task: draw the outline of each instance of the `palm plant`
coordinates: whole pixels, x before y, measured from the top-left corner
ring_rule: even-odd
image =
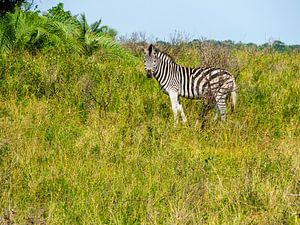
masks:
[[[71,52],[80,54],[91,55],[94,51],[99,49],[103,50],[106,54],[116,56],[123,56],[125,52],[114,39],[116,35],[116,31],[108,27],[101,24],[101,19],[90,25],[88,23],[85,15],[83,13],[79,16],[72,16],[70,12],[63,9],[63,4],[61,3],[47,11],[44,15],[34,11],[24,11],[20,9],[16,9],[15,12],[6,13],[3,17],[0,18],[0,52],[5,53],[10,51],[25,50],[32,52],[41,51],[47,51],[53,49],[57,49],[60,51]]]
[[[18,10],[13,13],[7,13],[0,21],[0,25],[1,29],[0,34],[0,51],[5,52],[12,50],[27,50],[34,51],[44,49],[58,48],[62,50],[70,50],[76,52],[82,52],[82,47],[76,37],[77,33],[76,24],[72,21],[65,18],[63,19],[55,17],[41,16],[36,12],[25,12],[21,10]]]
[[[12,42],[11,37],[9,32],[6,31],[8,31],[7,27],[6,20],[2,19],[1,21],[0,19],[0,53],[8,52],[12,47]]]
[[[113,29],[105,25],[100,26],[102,22],[101,18],[100,20],[97,21],[92,24],[91,24],[90,28],[92,32],[100,34],[105,34],[113,38],[115,38],[115,37],[117,34],[116,30]]]
[[[109,49],[113,51],[118,51],[119,49],[116,43],[113,38],[115,37],[116,33],[113,29],[111,29],[106,26],[100,26],[101,24],[101,20],[97,21],[91,25],[88,24],[85,14],[81,14],[78,20],[78,27],[80,32],[80,36],[79,38],[81,41],[84,47],[85,51],[86,54],[90,55],[97,49],[101,47],[104,47],[105,49]]]

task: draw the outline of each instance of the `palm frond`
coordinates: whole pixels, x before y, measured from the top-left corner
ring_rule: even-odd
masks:
[[[0,52],[5,53],[9,52],[12,48],[12,43],[10,35],[10,33],[6,31],[8,31],[6,24],[2,21],[1,20],[0,27]]]
[[[90,27],[92,32],[99,33],[98,30],[99,32],[99,28],[102,22],[102,21],[100,18],[99,20],[93,23],[92,23]]]

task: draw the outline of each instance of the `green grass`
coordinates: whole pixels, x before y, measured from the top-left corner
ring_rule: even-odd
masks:
[[[226,123],[214,123],[212,112],[206,130],[194,126],[198,113],[202,107],[199,101],[182,100],[188,119],[187,125],[173,126],[173,118],[168,97],[161,92],[155,81],[146,79],[141,59],[124,52],[127,56],[110,55],[100,51],[89,57],[53,53],[32,55],[24,53],[11,53],[1,60],[0,99],[0,223],[74,224],[299,224],[300,184],[300,75],[299,71],[300,55],[296,53],[277,53],[249,52],[242,50],[235,53],[240,69],[237,79],[239,88],[237,111],[229,114]],[[194,49],[185,49],[176,59],[184,65],[197,65],[197,55]],[[187,53],[193,57],[187,58]]]

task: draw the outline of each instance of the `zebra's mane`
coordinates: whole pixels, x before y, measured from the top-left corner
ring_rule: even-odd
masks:
[[[173,57],[171,56],[167,53],[158,49],[157,50],[159,54],[160,52],[160,58],[162,58],[162,56],[165,56],[165,61],[172,62],[170,63],[175,63],[176,65],[176,63]]]

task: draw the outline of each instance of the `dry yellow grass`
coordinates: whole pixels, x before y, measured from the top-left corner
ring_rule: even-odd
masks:
[[[201,103],[183,100],[189,121],[187,125],[173,126],[168,98],[162,94],[153,80],[146,80],[142,70],[142,61],[139,57],[133,61],[119,60],[97,53],[89,58],[63,55],[8,56],[2,65],[0,107],[0,223],[75,224],[295,224],[299,223],[300,159],[300,79],[299,75],[300,55],[283,53],[253,53],[243,50],[235,53],[240,71],[237,81],[239,87],[237,112],[229,115],[225,125],[211,121],[204,131],[194,125]],[[176,58],[184,64],[186,60],[185,52],[191,51],[191,65],[197,65],[197,49],[184,49]],[[56,79],[50,83],[48,78],[55,75]]]

